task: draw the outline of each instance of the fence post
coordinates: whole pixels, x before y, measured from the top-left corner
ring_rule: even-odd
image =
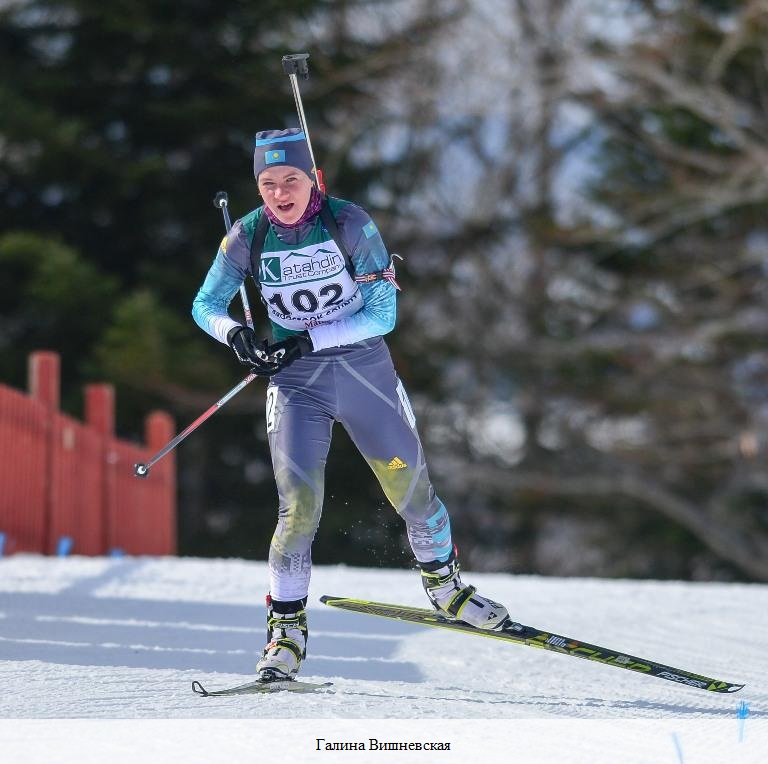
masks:
[[[51,412],[58,412],[60,403],[60,359],[57,353],[50,351],[37,351],[30,354],[28,368],[28,384],[30,396],[44,404]]]
[[[35,351],[28,358],[28,384],[30,396],[44,405],[48,412],[46,432],[45,461],[44,474],[40,476],[46,487],[45,511],[43,517],[42,537],[39,542],[39,550],[43,553],[51,553],[53,541],[49,538],[52,519],[57,499],[56,488],[53,478],[53,454],[55,431],[55,415],[59,412],[60,398],[60,356],[52,351]]]
[[[109,541],[113,529],[114,517],[115,478],[112,466],[114,459],[112,444],[115,431],[115,391],[113,385],[100,383],[85,385],[85,422],[101,435],[102,482],[100,515],[101,519],[101,551],[103,555],[109,553]]]
[[[88,425],[106,437],[113,437],[115,428],[115,396],[114,387],[109,384],[90,384],[85,386],[85,418]]]
[[[156,478],[162,479],[162,497],[158,507],[158,517],[163,519],[162,525],[164,540],[163,546],[164,554],[172,555],[176,553],[176,469],[175,454],[171,451],[153,469]],[[145,418],[145,442],[151,454],[160,450],[175,436],[175,423],[173,419],[168,413],[161,411],[153,411]]]

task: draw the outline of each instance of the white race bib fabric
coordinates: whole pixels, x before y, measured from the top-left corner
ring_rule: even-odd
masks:
[[[271,320],[283,328],[299,331],[315,327],[323,322],[336,321],[356,313],[362,306],[362,296],[358,285],[351,277],[345,266],[344,258],[335,242],[331,240],[287,250],[264,252],[260,261],[258,279],[263,297]]]

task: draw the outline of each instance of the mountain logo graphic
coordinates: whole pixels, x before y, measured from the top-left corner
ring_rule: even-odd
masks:
[[[286,260],[287,259],[293,256],[307,258],[311,258],[319,254],[335,254],[335,252],[321,248],[319,248],[311,253],[303,253],[292,251],[286,256]]]

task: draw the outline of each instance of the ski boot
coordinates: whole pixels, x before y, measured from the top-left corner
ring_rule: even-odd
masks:
[[[294,679],[306,654],[306,647],[308,636],[307,620],[305,611],[306,599],[291,601],[283,601],[273,600],[268,594],[267,599],[267,638],[268,642],[256,667],[257,676],[263,681],[277,681]]]
[[[422,582],[430,602],[440,614],[450,620],[463,622],[482,630],[500,630],[510,621],[507,609],[502,605],[478,594],[475,587],[463,584],[459,575],[459,565],[454,548],[448,561],[437,561],[430,563],[420,563]]]

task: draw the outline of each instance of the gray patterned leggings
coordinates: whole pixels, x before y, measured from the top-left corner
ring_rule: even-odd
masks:
[[[410,403],[393,366],[387,346],[381,336],[352,345],[324,350],[305,356],[272,378],[267,391],[266,419],[268,435],[279,498],[278,520],[269,551],[270,593],[275,600],[296,600],[307,596],[311,571],[311,547],[322,513],[325,468],[334,420],[342,424],[378,479],[387,498],[404,521],[412,550],[419,563],[448,559],[452,548],[449,515],[432,487]]]

